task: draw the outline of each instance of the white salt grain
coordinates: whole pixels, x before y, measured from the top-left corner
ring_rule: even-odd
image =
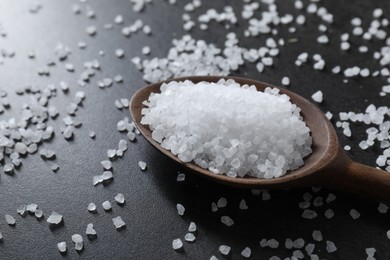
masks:
[[[318,103],[322,103],[323,99],[323,95],[322,91],[318,90],[320,91],[315,92],[311,97],[314,101]]]
[[[283,77],[281,83],[283,84],[281,85],[288,86],[290,85],[290,81],[289,77]]]
[[[24,205],[19,206],[17,210],[17,213],[22,216],[25,216],[27,212],[26,209],[26,205],[22,204]]]
[[[38,206],[37,204],[31,203],[32,204],[28,204],[26,207],[26,210],[31,213],[35,213],[36,209],[37,211]]]
[[[122,49],[116,49],[115,51],[115,55],[119,58],[123,58],[125,53],[124,54],[124,50]]]
[[[114,225],[116,229],[119,229],[125,226],[126,225],[125,223],[120,216],[118,216],[112,219]]]
[[[326,250],[328,253],[332,253],[336,251],[337,251],[337,247],[335,246],[334,242],[330,241],[326,241]]]
[[[87,211],[94,212],[96,211],[96,207],[95,203],[90,203],[87,208],[89,210]]]
[[[118,193],[114,198],[116,202],[120,205],[123,205],[125,202],[125,198],[123,194],[122,193]]]
[[[51,215],[48,217],[47,222],[51,225],[56,225],[60,224],[63,220],[63,216],[60,214],[54,211],[53,211]]]
[[[145,171],[147,166],[145,162],[141,161],[140,162],[139,160],[138,165],[142,171]]]
[[[185,181],[185,174],[183,173],[178,173],[176,181],[178,182],[182,182]]]
[[[246,201],[243,199],[240,201],[239,208],[239,209],[243,210],[247,210],[248,208]]]
[[[234,225],[234,221],[228,216],[222,216],[221,218],[221,222],[227,226],[229,226],[229,227],[233,225]]]
[[[322,241],[323,237],[321,231],[317,230],[314,230],[312,234],[312,236],[314,240],[319,242]]]
[[[305,209],[302,214],[302,218],[309,219],[313,219],[317,217],[318,215],[315,211],[307,209]]]
[[[222,208],[226,207],[227,203],[227,202],[226,198],[222,197],[218,200],[217,204],[218,208]]]
[[[92,223],[89,223],[87,226],[86,231],[86,235],[95,236],[97,233],[95,229],[94,228]]]
[[[194,222],[190,222],[190,224],[188,230],[190,232],[196,232],[197,231],[197,227],[195,223]]]
[[[67,247],[66,242],[61,242],[57,244],[57,246],[58,250],[62,253],[65,253],[67,249]]]
[[[241,253],[241,255],[245,258],[250,258],[251,254],[251,249],[248,247],[246,247]]]
[[[16,221],[14,217],[8,214],[6,214],[5,217],[7,224],[12,226],[16,224]]]
[[[354,220],[360,217],[360,213],[356,210],[355,209],[351,209],[350,211],[350,215]]]
[[[105,160],[101,161],[101,164],[105,170],[110,170],[112,167],[112,162],[108,160]]]
[[[390,207],[385,204],[381,203],[379,203],[378,208],[378,212],[384,214],[388,212],[389,208]]]
[[[194,234],[190,233],[187,233],[184,238],[187,242],[191,242],[195,241],[196,238]]]
[[[178,203],[176,206],[177,211],[179,216],[183,216],[185,211],[185,207],[181,204]]]
[[[38,209],[37,209],[34,214],[36,218],[41,219],[43,216],[43,211]]]
[[[229,255],[231,248],[231,247],[226,245],[222,245],[220,246],[219,247],[219,251],[222,255],[226,256]]]
[[[111,208],[111,203],[108,201],[104,201],[102,204],[104,210],[107,211],[111,210],[112,206]]]
[[[333,218],[334,214],[334,213],[332,209],[327,209],[329,210],[326,210],[324,214],[326,218],[331,219],[329,218]]]
[[[181,239],[177,238],[179,239],[174,239],[172,242],[172,248],[175,250],[180,250],[183,246],[183,241],[182,243]]]

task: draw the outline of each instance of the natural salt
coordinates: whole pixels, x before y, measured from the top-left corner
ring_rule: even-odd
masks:
[[[257,91],[255,86],[241,85],[232,80],[222,79],[216,83],[206,82],[194,83],[190,81],[178,82],[174,81],[162,85],[160,94],[151,94],[142,111],[143,117],[141,123],[149,126],[152,131],[152,138],[174,154],[183,162],[193,161],[199,166],[217,174],[225,174],[232,177],[248,175],[259,178],[273,178],[282,176],[289,170],[295,170],[304,164],[303,158],[310,154],[312,141],[310,134],[310,130],[300,116],[300,109],[290,102],[288,95],[280,94],[277,88],[268,88],[263,92]]]

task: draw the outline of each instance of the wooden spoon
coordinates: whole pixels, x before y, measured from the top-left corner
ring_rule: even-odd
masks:
[[[131,99],[130,106],[130,112],[133,118],[135,124],[141,133],[153,146],[173,160],[183,165],[194,172],[215,181],[232,186],[246,188],[279,189],[313,186],[323,186],[328,188],[346,191],[370,197],[383,202],[390,203],[390,173],[352,161],[344,152],[339,143],[335,130],[330,122],[319,108],[304,98],[292,92],[282,88],[278,88],[280,92],[287,95],[291,98],[291,102],[301,108],[301,114],[308,127],[310,128],[313,140],[312,153],[304,160],[305,164],[301,168],[289,172],[285,175],[277,178],[269,179],[261,179],[252,177],[236,178],[229,177],[225,175],[218,175],[200,167],[193,163],[184,163],[169,151],[162,148],[159,143],[153,140],[151,136],[151,131],[148,126],[140,123],[142,118],[141,111],[145,106],[142,103],[146,100],[152,92],[156,93],[160,93],[160,87],[163,82],[191,80],[195,83],[202,81],[213,82],[217,82],[222,77],[208,76],[196,76],[192,77],[178,78],[149,85],[137,91]],[[232,79],[241,84],[255,85],[259,91],[263,91],[267,87],[275,87],[266,83],[248,79],[235,77],[224,77],[226,79]]]

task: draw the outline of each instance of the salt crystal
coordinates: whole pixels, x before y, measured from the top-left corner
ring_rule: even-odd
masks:
[[[116,49],[115,51],[115,55],[119,58],[123,58],[125,53],[124,54],[124,50],[122,49]]]
[[[126,225],[125,223],[120,216],[118,216],[112,219],[114,225],[116,229],[119,229],[125,226]]]
[[[94,36],[95,35],[97,31],[95,26],[88,26],[86,29],[87,34],[91,36]]]
[[[22,216],[25,216],[27,212],[26,209],[26,205],[22,204],[24,205],[19,206],[17,210],[17,213]]]
[[[378,209],[378,213],[379,212],[383,214],[387,213],[389,209],[389,206],[385,205],[387,204],[379,203]]]
[[[3,168],[4,173],[9,174],[13,172],[14,170],[14,165],[9,163],[8,163],[4,165]]]
[[[305,209],[302,214],[302,218],[309,219],[313,219],[317,217],[318,215],[315,211],[307,209]]]
[[[142,54],[147,55],[149,55],[151,51],[150,48],[151,47],[145,46],[142,48]]]
[[[120,205],[123,205],[125,202],[125,198],[123,194],[122,193],[118,193],[114,198],[116,202]]]
[[[183,216],[185,211],[185,209],[183,205],[178,203],[176,206],[178,214],[180,215],[178,216]]]
[[[317,230],[314,230],[312,234],[312,236],[314,240],[319,242],[322,241],[323,237],[321,231]]]
[[[247,210],[248,208],[246,201],[243,199],[240,201],[239,208],[239,209],[243,210]]]
[[[334,214],[333,210],[331,209],[327,209],[324,214],[326,218],[331,219],[329,218],[333,218]]]
[[[185,181],[185,174],[183,173],[178,173],[176,181],[178,182],[182,182]]]
[[[48,217],[47,222],[51,225],[59,225],[63,220],[63,216],[60,214],[54,211],[53,211],[51,215]]]
[[[209,260],[219,260],[216,256],[212,255]],[[172,0],[174,1],[176,1],[176,0]],[[171,0],[169,0],[171,1],[173,1]]]
[[[83,246],[83,242],[76,242],[75,245],[75,250],[77,251],[79,251],[83,250],[84,244]]]
[[[37,209],[34,214],[36,218],[40,219],[41,218],[43,217],[43,211],[38,209]]]
[[[93,212],[97,211],[96,210],[96,206],[95,203],[90,203],[88,206],[88,211]]]
[[[328,253],[332,253],[336,251],[337,251],[337,247],[335,246],[334,242],[330,241],[326,241],[326,250]]]
[[[66,242],[61,242],[57,244],[57,246],[58,250],[62,253],[65,253],[67,249],[67,247]]]
[[[113,158],[116,156],[116,150],[114,149],[109,149],[108,151],[107,149],[107,154],[108,158],[112,159]]]
[[[234,221],[228,216],[222,216],[221,218],[221,222],[227,226],[229,226],[229,227],[233,225],[234,225]]]
[[[289,77],[283,77],[282,80],[282,85],[287,86],[289,86],[290,85],[290,81]]]
[[[14,217],[8,214],[5,214],[5,218],[8,225],[14,226],[16,223],[16,221]]]
[[[195,223],[194,222],[190,222],[190,224],[188,230],[190,232],[196,232],[197,231],[197,227]]]
[[[250,258],[251,254],[251,249],[248,247],[246,247],[241,253],[241,255],[245,258]]]
[[[387,238],[390,240],[390,231],[389,229],[386,233]]]
[[[31,203],[32,204],[28,204],[26,207],[26,210],[30,213],[35,213],[36,209],[37,211],[38,206],[37,204]]]
[[[103,160],[102,162],[101,160],[101,164],[105,170],[110,170],[112,168],[112,164],[111,161],[107,160]]]
[[[104,201],[102,204],[104,210],[108,211],[111,210],[111,203],[108,201]]]
[[[187,233],[184,238],[187,242],[191,242],[195,241],[196,237],[191,233]]]
[[[140,162],[139,160],[138,165],[142,171],[145,171],[147,166],[145,162],[141,161]]]
[[[89,223],[87,226],[86,231],[86,235],[95,236],[97,233],[95,229],[94,228],[92,223]]]
[[[222,245],[220,246],[219,247],[219,251],[222,255],[226,256],[229,255],[231,248],[231,247],[226,245]]]
[[[350,211],[350,215],[354,220],[360,217],[360,213],[356,210],[355,209],[351,209]]]
[[[323,94],[321,90],[320,90],[316,92],[311,96],[314,101],[318,103],[322,103],[323,99]]]
[[[218,208],[222,208],[226,207],[227,203],[227,202],[226,198],[222,197],[218,200],[217,204]]]
[[[182,243],[181,239],[178,238],[178,239],[173,240],[172,244],[172,248],[175,250],[179,250],[183,247],[183,243]]]

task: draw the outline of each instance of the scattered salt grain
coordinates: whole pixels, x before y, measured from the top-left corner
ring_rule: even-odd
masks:
[[[227,226],[229,226],[229,227],[233,225],[234,225],[234,221],[228,216],[222,216],[221,218],[221,222]]]
[[[125,202],[125,198],[123,194],[122,193],[118,193],[114,198],[116,202],[120,205],[123,205]]]
[[[108,201],[104,201],[102,204],[104,210],[107,211],[111,210],[112,206],[111,208],[111,203]]]
[[[332,253],[336,251],[337,251],[337,247],[335,246],[334,242],[330,241],[326,241],[326,250],[328,253]]]
[[[140,162],[139,160],[138,165],[142,171],[145,171],[147,166],[145,162],[141,161]]]
[[[182,182],[185,181],[185,174],[183,173],[178,173],[176,181],[178,182]]]
[[[226,256],[229,255],[231,248],[231,247],[226,245],[222,245],[220,246],[219,247],[219,251],[222,255]]]
[[[246,247],[241,253],[241,255],[245,258],[250,258],[251,254],[251,249],[248,247]]]
[[[322,103],[323,99],[323,95],[322,91],[318,90],[320,91],[315,92],[311,97],[314,101],[318,103]]]
[[[57,245],[58,250],[62,253],[65,253],[67,249],[67,247],[66,242],[59,242]]]
[[[17,213],[22,216],[25,216],[27,213],[26,209],[26,205],[22,204],[24,205],[19,206],[17,210]]]
[[[13,226],[16,224],[16,221],[14,217],[8,214],[6,214],[5,217],[7,224]]]
[[[315,211],[307,209],[305,209],[302,214],[302,218],[309,219],[313,219],[317,217],[318,215]]]
[[[327,209],[324,213],[325,217],[329,219],[334,217],[334,213],[332,209]]]
[[[196,232],[197,231],[197,227],[195,223],[194,222],[190,222],[190,224],[188,228],[188,231],[191,232]]]
[[[373,258],[376,252],[376,249],[374,248],[366,248],[365,250],[368,257],[372,257],[369,259],[373,259],[372,256]]]
[[[226,198],[222,197],[218,200],[217,204],[218,208],[222,208],[226,207],[227,203],[227,202]]]
[[[58,225],[63,221],[63,217],[62,215],[57,213],[58,212],[53,211],[51,215],[48,217],[47,222],[51,225]]]
[[[37,204],[31,203],[32,204],[28,204],[26,207],[26,210],[30,213],[35,213],[36,209],[37,211],[38,206]]]
[[[116,57],[121,58],[123,58],[125,54],[124,50],[122,49],[116,49],[115,52]]]
[[[38,209],[37,209],[34,214],[36,218],[41,219],[43,216],[43,211]]]
[[[187,242],[191,242],[195,241],[196,238],[194,234],[190,233],[187,233],[184,238]]]
[[[290,85],[290,81],[289,77],[283,77],[281,83],[283,84],[281,85],[288,86]]]
[[[355,209],[351,209],[350,211],[350,215],[354,220],[360,217],[360,213],[356,210]]]
[[[314,240],[319,242],[322,241],[323,237],[321,231],[317,230],[314,230],[312,234],[312,236]]]
[[[96,211],[96,207],[95,203],[90,203],[87,208],[89,210],[87,211],[94,212]]]
[[[114,225],[116,229],[119,229],[125,226],[126,225],[125,223],[120,216],[118,216],[112,219]]]
[[[101,160],[101,164],[105,170],[110,170],[112,168],[112,164],[111,161],[107,160],[103,160],[102,162]]]
[[[14,170],[14,165],[10,163],[8,163],[4,165],[3,168],[4,173],[9,174],[13,172]]]
[[[175,250],[180,250],[183,246],[183,244],[180,238],[176,239],[175,238],[172,242],[172,248]]]
[[[93,236],[95,236],[97,233],[95,229],[94,228],[93,224],[91,223],[90,222],[87,226],[86,231],[86,235]]]
[[[386,233],[387,238],[390,240],[390,231],[389,229]]]
[[[379,203],[378,208],[378,212],[384,214],[388,212],[389,208],[390,207],[385,204],[381,203]]]
[[[246,201],[243,199],[240,201],[239,208],[239,209],[243,210],[247,210],[248,208]]]
[[[142,49],[142,54],[147,55],[149,55],[151,51],[150,47],[146,46],[145,45]]]
[[[179,216],[183,216],[185,211],[185,207],[181,204],[178,203],[176,206],[177,211]]]
[[[94,36],[96,34],[97,30],[95,26],[88,26],[86,29],[86,31],[89,36]]]
[[[113,158],[116,156],[116,150],[114,149],[109,149],[108,151],[107,149],[107,154],[108,158],[112,159]]]

